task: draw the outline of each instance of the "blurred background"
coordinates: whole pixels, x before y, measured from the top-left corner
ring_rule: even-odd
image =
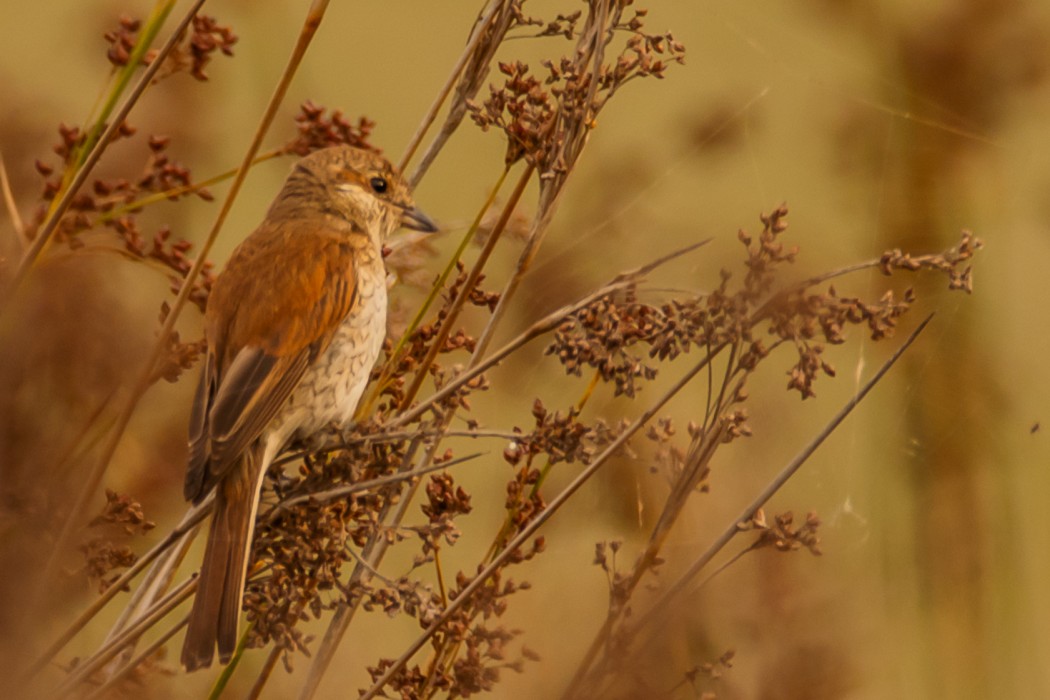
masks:
[[[1050,5],[1033,0],[752,3],[648,2],[647,29],[672,32],[687,48],[686,65],[624,87],[602,114],[561,207],[504,336],[629,267],[701,238],[714,241],[648,281],[651,300],[716,286],[720,267],[738,270],[743,256],[736,230],[760,231],[759,215],[786,201],[791,210],[785,241],[801,247],[797,276],[838,268],[898,247],[917,253],[940,252],[970,228],[987,243],[976,263],[974,296],[947,292],[945,279],[928,274],[888,281],[872,271],[837,286],[877,298],[887,286],[914,285],[920,297],[903,330],[932,310],[938,315],[914,349],[769,506],[769,511],[820,514],[823,557],[762,551],[737,562],[687,602],[652,658],[638,658],[679,698],[685,672],[732,649],[735,665],[714,688],[725,698],[1044,698],[1050,696],[1050,459],[1050,332],[1042,282],[1050,252]],[[46,555],[47,540],[28,530],[50,484],[49,469],[111,392],[125,392],[154,337],[161,300],[170,299],[165,276],[115,256],[56,252],[39,269],[0,326],[0,539],[3,648],[12,660],[56,636],[95,592],[72,583],[48,619],[24,619],[20,568]],[[457,59],[480,3],[333,3],[268,139],[274,147],[295,137],[292,117],[305,99],[378,122],[371,141],[396,160]],[[503,678],[496,697],[551,697],[562,689],[606,612],[606,575],[591,563],[597,540],[625,540],[624,567],[634,558],[664,491],[642,455],[600,475],[545,530],[549,551],[517,572],[534,586],[513,598],[507,620],[542,660]],[[149,1],[0,3],[0,24],[9,30],[0,47],[0,148],[21,215],[30,220],[42,188],[33,161],[52,162],[58,124],[81,124],[104,89],[110,68],[102,35],[123,15],[146,17]],[[203,9],[239,35],[232,59],[215,58],[202,85],[178,74],[149,92],[129,120],[143,132],[171,135],[169,153],[203,179],[237,165],[299,31],[305,5],[219,0]],[[752,438],[720,451],[709,494],[697,495],[665,552],[671,567],[687,565],[827,420],[894,347],[855,333],[829,356],[839,373],[805,403],[783,390],[790,357],[772,358],[752,386]],[[148,392],[117,452],[105,486],[136,496],[158,528],[135,545],[142,552],[181,517],[185,429],[196,371],[174,384],[159,383]],[[463,124],[415,193],[418,204],[447,227],[432,268],[438,271],[502,169],[503,136]],[[530,427],[531,396],[556,409],[571,406],[585,386],[542,359],[539,345],[491,375],[494,391],[477,401],[475,416],[492,428]],[[488,457],[457,472],[476,505],[445,564],[470,569],[499,521],[508,471],[492,444]],[[324,698],[366,685],[365,665],[397,653],[414,634],[414,621],[371,614],[356,622],[342,647],[341,677],[322,688]],[[287,158],[254,168],[211,256],[220,264],[260,219],[288,170]],[[142,220],[199,243],[213,222],[218,204],[195,200],[152,208]],[[566,51],[566,42],[556,39],[508,42],[499,57],[531,63]],[[199,697],[212,677],[153,677],[150,697]],[[681,424],[704,410],[703,385],[670,407]],[[7,216],[0,219],[0,254],[8,267],[20,254]],[[513,246],[497,253],[488,278],[497,289],[518,255]],[[528,12],[543,17],[583,8],[582,2],[527,2]],[[591,408],[613,420],[634,408],[609,394]],[[301,678],[276,670],[269,697],[289,697]],[[184,339],[200,337],[200,314],[189,308],[179,324]],[[578,468],[562,465],[548,488],[551,496]],[[104,630],[75,642],[71,654],[88,653]],[[117,149],[100,172],[121,172]],[[399,303],[411,305],[420,293],[402,288]]]

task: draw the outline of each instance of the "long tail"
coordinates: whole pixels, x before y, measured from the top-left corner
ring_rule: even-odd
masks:
[[[189,621],[181,656],[182,663],[188,671],[211,666],[217,644],[221,663],[228,662],[237,646],[239,621],[259,494],[264,468],[257,450],[249,450],[245,456],[217,485],[214,513],[199,576],[199,582]]]

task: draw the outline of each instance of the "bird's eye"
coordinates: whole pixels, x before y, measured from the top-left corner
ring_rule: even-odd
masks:
[[[381,194],[385,193],[388,188],[388,183],[386,179],[381,177],[374,177],[370,179],[370,185],[374,192]]]

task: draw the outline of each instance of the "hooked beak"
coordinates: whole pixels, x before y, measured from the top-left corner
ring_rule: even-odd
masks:
[[[423,232],[432,233],[438,231],[438,226],[428,216],[418,209],[410,206],[402,211],[401,224],[403,227]]]

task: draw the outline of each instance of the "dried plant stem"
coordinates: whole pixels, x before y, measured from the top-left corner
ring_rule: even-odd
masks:
[[[710,362],[710,357],[705,357],[681,377],[675,384],[644,411],[557,495],[539,515],[525,526],[489,564],[484,567],[431,624],[384,673],[360,699],[367,700],[376,696],[383,688],[451,617],[487,580],[494,573],[546,523],[635,433],[643,427]]]
[[[625,587],[628,597],[632,594],[644,575],[652,568],[657,560],[663,544],[666,540],[686,503],[698,484],[709,465],[718,446],[722,444],[728,430],[728,424],[724,421],[716,421],[715,425],[708,429],[703,437],[690,452],[682,471],[668,495],[659,518],[653,528],[648,542]],[[708,355],[712,360],[715,355]]]
[[[24,248],[26,243],[25,238],[25,227],[20,215],[11,189],[7,171],[2,155],[0,153],[0,188],[18,243]]]
[[[556,328],[565,318],[599,299],[626,288],[631,284],[627,281],[618,281],[609,284],[579,300],[575,303],[561,308],[533,324],[523,332],[483,360],[479,360],[453,379],[432,395],[409,410],[396,416],[390,424],[393,428],[411,423],[473,379],[500,362],[516,350],[532,340],[543,335]]]
[[[143,23],[137,38],[122,66],[115,70],[115,79],[100,92],[85,121],[93,122],[83,139],[74,144],[61,178],[58,195],[64,193],[74,179],[89,153],[99,142],[99,135],[109,126],[120,126],[124,119],[119,119],[114,122],[108,121],[120,98],[123,94],[174,7],[176,0],[156,0],[149,16]],[[61,197],[52,199],[47,211],[48,217],[53,214],[60,202]],[[170,39],[177,42],[181,37],[182,31],[176,31]]]
[[[140,653],[109,678],[98,688],[85,699],[88,700],[97,700],[107,696],[107,691],[125,678],[144,661],[152,656],[160,649],[188,623],[188,618],[184,618],[149,645]]]
[[[743,386],[749,372],[741,372],[731,391],[725,391],[731,383],[730,371],[733,365],[738,345],[728,345],[731,357],[727,360],[727,375],[721,386],[717,407],[714,414],[718,419],[705,421],[704,433],[693,440],[682,468],[671,488],[644,550],[632,570],[630,577],[617,586],[622,593],[615,608],[610,608],[610,616],[619,615],[624,610],[644,576],[656,566],[664,543],[689,499],[708,471],[710,464],[718,447],[723,444],[729,431],[730,424],[723,417],[734,399],[726,400],[725,396],[736,397]],[[714,359],[727,346],[709,348],[706,356],[713,361],[707,365],[710,372]]]
[[[513,213],[534,171],[534,166],[528,165],[522,173],[510,197],[503,207],[500,217],[488,237],[466,280],[452,304],[425,358],[416,371],[414,378],[401,403],[401,411],[411,405],[427,375],[427,371],[441,351],[473,289],[477,284],[483,270]],[[469,233],[475,232],[485,211],[480,211]]]
[[[546,202],[541,196],[541,207],[537,214],[524,249],[521,254],[514,272],[500,293],[500,298],[477,344],[471,360],[473,365],[485,352],[492,340],[495,330],[506,311],[507,306],[521,283],[541,245],[556,209],[557,195],[552,199]]]
[[[308,700],[315,695],[340,643],[360,604],[358,600],[351,604],[341,603],[334,614],[312,664],[306,681],[300,691],[299,700]],[[370,540],[349,579],[350,584],[365,576],[376,575],[377,570],[391,542],[380,533]],[[440,465],[432,464],[441,442],[436,439],[419,461],[421,465],[409,473],[408,469],[422,440],[422,436],[417,435],[406,452],[399,475],[430,470],[430,465],[446,469],[454,462],[444,462]],[[391,514],[389,505],[385,507],[379,517],[385,530],[392,530],[400,525],[413,501],[420,482],[416,481],[401,495],[396,507]]]
[[[307,49],[323,18],[329,0],[315,0],[310,8],[294,49],[263,115],[213,226],[201,247],[198,256],[184,278],[182,285],[162,328],[149,358],[141,372],[130,397],[120,413],[116,426],[104,447],[102,456],[90,472],[76,501],[68,513],[46,569],[45,580],[51,581],[60,558],[67,549],[75,527],[80,521],[90,499],[95,493],[141,397],[149,387],[154,368],[161,358],[174,325],[190,294],[195,280],[204,266],[207,256],[221,229],[254,159]],[[193,12],[202,1],[197,0]],[[159,58],[151,67],[162,62]]]
[[[290,452],[273,462],[275,467],[300,460],[308,455],[321,455],[341,450],[352,445],[367,443],[399,442],[419,436],[424,437],[437,437],[439,432],[433,429],[395,432],[394,431],[365,436],[361,436],[347,440],[343,443],[308,452]],[[517,439],[518,435],[511,431],[504,431],[476,429],[478,430],[459,430],[441,431],[440,435],[447,437],[492,438],[507,440]],[[409,474],[397,474],[361,483],[372,485],[384,484],[413,477]]]
[[[258,700],[270,677],[282,652],[283,651],[275,645],[270,651],[265,662],[262,667],[256,680],[245,699],[247,700]]]
[[[882,379],[903,355],[925,329],[934,317],[930,313],[916,328],[893,354],[881,365],[879,369],[832,418],[824,427],[769,483],[719,537],[660,598],[646,616],[657,613],[667,606],[733,537],[739,531],[738,524],[747,522],[771,497],[775,495]]]
[[[505,541],[514,526],[514,521],[517,511],[508,510],[503,523],[487,549],[484,560],[489,562],[492,557],[504,548]],[[539,471],[539,474],[529,491],[528,499],[530,500],[539,492],[553,468],[553,464],[549,457]],[[601,378],[600,372],[596,370],[592,375],[591,379],[575,406],[577,411],[581,411],[592,395]]]
[[[691,452],[681,475],[672,487],[672,492],[668,495],[660,516],[650,535],[649,541],[627,579],[618,584],[617,604],[610,606],[605,620],[573,678],[564,697],[573,697],[581,686],[581,681],[586,677],[583,673],[593,661],[598,650],[605,648],[616,622],[629,607],[629,601],[646,574],[656,565],[661,548],[701,474],[708,466],[717,448],[722,442],[729,426],[724,422],[720,421],[707,430],[702,440]],[[712,360],[715,354],[707,354]]]
[[[443,147],[462,122],[467,112],[468,103],[482,87],[496,53],[520,10],[519,4],[513,0],[492,0],[483,18],[476,23],[474,31],[460,60],[467,59],[465,66],[452,72],[460,76],[446,119],[437,135],[428,147],[414,171],[408,179],[411,186],[415,187],[422,178]]]
[[[448,637],[443,637],[440,641],[440,646],[433,655],[422,696],[430,689],[439,667],[446,672],[453,667],[458,651],[462,645],[461,639],[453,641]],[[513,529],[517,510],[508,510],[503,522],[486,551],[482,561],[487,563],[499,552],[503,550],[507,539]],[[528,499],[532,499],[541,489],[554,465],[549,457],[539,472],[539,476],[529,490]],[[600,373],[596,371],[575,406],[578,411],[583,409],[600,379]],[[438,552],[435,552],[435,563],[442,605],[447,605],[447,598],[443,575],[438,561]]]
[[[932,320],[932,314],[924,319],[893,354],[835,415],[825,426],[767,485],[743,511],[663,594],[646,613],[638,617],[632,628],[621,633],[625,639],[631,639],[645,626],[658,620],[671,603],[690,585],[700,571],[740,532],[740,524],[748,522],[763,505],[776,494],[879,382],[914,342]],[[617,613],[608,617],[596,636],[579,666],[576,674],[562,698],[572,698],[578,696],[585,685],[598,652],[607,645],[614,626],[621,614]]]
[[[142,74],[133,89],[93,146],[77,170],[74,178],[50,213],[29,249],[23,257],[9,285],[6,301],[0,301],[0,313],[4,304],[9,302],[48,243],[62,217],[97,163],[111,140],[165,61],[205,1],[195,0],[158,54]],[[173,0],[167,3],[169,12],[174,3]]]
[[[88,150],[94,147],[118,101],[146,56],[149,49],[176,4],[175,0],[156,0],[149,16],[143,23],[139,35],[126,60],[116,72],[115,84],[109,89],[103,92],[91,110],[93,115],[100,102],[102,106],[91,128],[83,142],[75,146],[72,160],[74,167],[80,167],[84,162]],[[188,27],[188,23],[174,32],[171,39],[177,42]],[[71,173],[67,170],[64,185],[67,184]],[[156,57],[162,64],[165,53]],[[198,11],[203,2],[193,9],[194,14]],[[118,125],[123,119],[117,118]]]
[[[108,663],[127,646],[134,643],[141,635],[183,602],[196,590],[197,578],[188,578],[158,603],[149,614],[141,619],[119,636],[106,644],[82,664],[75,669],[55,693],[55,697],[66,696],[77,686]]]
[[[521,254],[515,271],[501,293],[500,299],[476,346],[475,359],[483,354],[491,342],[495,331],[517,289],[530,268],[543,242],[565,187],[586,144],[590,130],[594,125],[592,112],[582,118],[578,116],[568,119],[557,113],[548,126],[551,134],[558,133],[558,138],[550,139],[557,150],[554,156],[548,156],[550,162],[562,162],[560,169],[542,173],[538,211],[524,249]],[[612,39],[609,18],[610,0],[590,3],[586,22],[578,41],[574,61],[584,75],[589,69],[591,77],[586,104],[596,113],[595,97],[598,89],[598,77],[601,73],[605,45]],[[613,27],[618,21],[623,8],[613,8]]]
[[[502,0],[491,0],[488,6],[475,23],[467,44],[434,101],[407,145],[398,168],[403,172],[414,155],[424,136],[436,118],[437,114],[447,98],[499,9],[504,4]],[[413,187],[417,185],[433,157],[432,152],[436,153],[433,144],[427,154],[430,158],[424,160],[408,180]],[[453,131],[447,123],[440,133],[445,136],[443,143]]]

